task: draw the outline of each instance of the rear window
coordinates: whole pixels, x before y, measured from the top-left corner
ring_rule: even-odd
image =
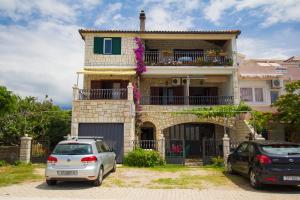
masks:
[[[300,146],[298,145],[265,145],[267,146],[262,146],[263,151],[267,152],[266,153],[282,155],[287,155],[300,154]]]
[[[89,144],[71,143],[67,143],[69,144],[58,144],[55,148],[53,152],[53,154],[60,155],[81,155],[92,154],[92,146]]]

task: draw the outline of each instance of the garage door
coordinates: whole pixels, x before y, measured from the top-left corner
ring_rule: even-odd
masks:
[[[78,131],[79,136],[101,136],[103,137],[105,142],[113,149],[117,156],[117,163],[122,163],[123,159],[124,149],[124,127],[123,123],[80,123],[79,126],[79,133]]]

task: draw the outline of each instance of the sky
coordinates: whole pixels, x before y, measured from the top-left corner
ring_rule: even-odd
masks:
[[[46,94],[53,99],[55,103],[63,107],[71,106],[72,86],[76,81],[76,71],[83,67],[84,51],[84,43],[77,30],[83,28],[108,29],[139,29],[139,12],[142,8],[146,14],[146,30],[213,30],[238,29],[242,31],[237,41],[238,51],[250,58],[267,58],[284,59],[296,55],[300,55],[300,0],[128,0],[124,1],[106,0],[0,0],[0,84],[23,96],[35,96],[42,100]]]

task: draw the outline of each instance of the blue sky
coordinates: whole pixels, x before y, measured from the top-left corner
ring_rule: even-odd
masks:
[[[125,1],[85,0],[0,0],[0,85],[4,85],[21,95],[32,95],[42,99],[46,93],[59,105],[71,105],[72,86],[76,80],[75,72],[83,66],[83,42],[78,33],[78,28],[117,29],[138,29],[138,15],[140,10],[144,9],[147,17],[146,24],[146,30],[199,30],[240,29],[242,33],[237,41],[239,53],[243,53],[249,58],[274,58],[281,59],[300,54],[300,0],[159,0],[129,0]]]

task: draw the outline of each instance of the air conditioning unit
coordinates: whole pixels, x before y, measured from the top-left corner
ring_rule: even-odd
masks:
[[[182,85],[186,85],[186,84],[190,83],[190,79],[184,78],[182,78]]]
[[[180,78],[172,78],[172,85],[177,86],[181,84]]]
[[[272,80],[272,88],[281,88],[283,84],[282,81],[283,80],[274,79],[276,80]]]

